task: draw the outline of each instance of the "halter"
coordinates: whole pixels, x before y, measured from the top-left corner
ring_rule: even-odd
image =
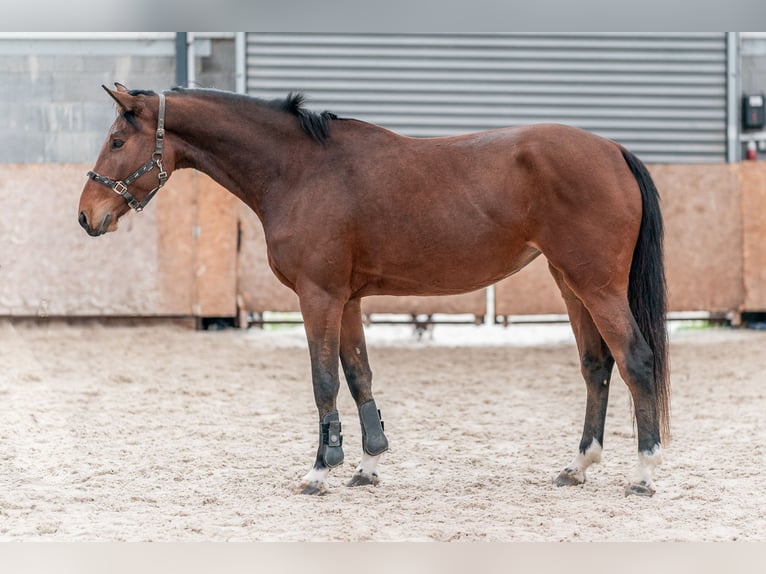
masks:
[[[159,101],[158,122],[156,131],[155,148],[154,152],[148,161],[130,175],[122,180],[114,180],[90,170],[87,175],[91,179],[108,187],[125,199],[129,206],[137,212],[141,212],[148,203],[165,183],[169,177],[162,164],[162,160],[165,132],[164,128],[165,114],[165,94],[159,93]],[[159,183],[140,203],[128,190],[128,186],[153,169],[156,165],[159,170],[158,177]]]

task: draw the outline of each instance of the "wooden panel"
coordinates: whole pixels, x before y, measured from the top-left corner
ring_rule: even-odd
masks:
[[[159,299],[157,315],[192,315],[195,301],[194,265],[196,244],[192,232],[197,219],[197,210],[198,194],[196,186],[192,185],[194,174],[191,170],[181,170],[173,174],[165,186],[141,216],[155,212],[157,221],[158,279],[157,287]]]
[[[37,165],[4,165],[0,166],[0,273],[0,315],[31,316],[59,316],[144,315],[175,314],[189,311],[189,292],[163,275],[162,255],[157,210],[151,208],[140,214],[127,214],[121,222],[119,232],[96,238],[88,237],[77,222],[77,208],[86,173],[90,166],[73,164]],[[164,195],[164,190],[155,201],[157,206],[172,200],[173,194]]]
[[[472,314],[482,317],[486,314],[486,289],[481,289],[467,294],[431,297],[422,297],[408,296],[404,297],[384,296],[376,296],[364,298],[362,304],[362,309],[364,314],[383,313],[418,315],[423,314],[427,315],[440,314]]]
[[[694,311],[727,312],[737,310],[743,299],[742,274],[742,229],[737,171],[738,165],[716,164],[712,165],[654,165],[649,167],[661,195],[665,229],[665,261],[670,311]]]
[[[197,219],[193,234],[196,240],[196,257],[194,267],[195,296],[194,301],[194,315],[204,317],[234,317],[237,313],[236,289],[237,285],[237,246],[238,214],[240,202],[237,198],[204,174],[191,171],[197,195]]]
[[[766,162],[749,161],[741,163],[739,172],[742,204],[743,234],[743,278],[744,298],[743,311],[766,311]]]
[[[0,268],[0,315],[33,316],[236,316],[236,268],[237,200],[203,174],[190,170],[177,171],[144,212],[124,215],[117,232],[96,238],[88,237],[77,223],[77,205],[89,165],[4,165],[0,167]]]
[[[514,275],[498,283],[495,288],[495,299],[496,315],[528,315],[551,314],[566,314],[566,309],[563,300],[553,278],[549,272],[547,261],[543,255],[538,258]]]

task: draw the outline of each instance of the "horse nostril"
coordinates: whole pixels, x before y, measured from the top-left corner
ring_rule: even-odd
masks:
[[[89,230],[89,227],[86,214],[84,212],[80,212],[79,217],[78,219],[80,224],[86,231]]]

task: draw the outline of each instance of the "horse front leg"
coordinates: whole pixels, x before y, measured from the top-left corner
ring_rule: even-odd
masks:
[[[339,374],[338,363],[341,315],[345,301],[317,289],[313,289],[299,293],[301,309],[309,348],[314,395],[319,417],[319,437],[316,458],[313,467],[303,478],[297,489],[297,493],[319,495],[327,491],[326,480],[331,469],[342,464],[344,459],[342,445],[343,439],[341,425],[336,404],[339,387]]]
[[[361,427],[363,452],[361,462],[347,486],[378,485],[377,466],[380,457],[388,448],[388,442],[383,430],[383,426],[378,408],[372,394],[372,373],[368,360],[362,320],[360,299],[351,299],[344,307],[341,326],[340,358],[349,389],[357,405]]]

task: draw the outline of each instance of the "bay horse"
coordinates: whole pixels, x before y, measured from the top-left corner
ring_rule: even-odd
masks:
[[[371,388],[372,374],[365,345],[360,300],[369,295],[447,295],[481,289],[514,274],[542,253],[566,304],[587,389],[584,428],[576,455],[554,480],[558,486],[584,484],[588,467],[601,458],[610,379],[615,362],[631,394],[637,432],[638,462],[625,487],[625,494],[652,496],[654,468],[661,462],[661,444],[669,438],[669,397],[663,233],[658,191],[642,161],[617,143],[573,127],[549,124],[494,130],[452,137],[410,138],[369,123],[306,109],[302,94],[290,93],[285,99],[267,100],[218,90],[177,88],[161,93],[115,87],[106,89],[119,111],[83,189],[79,205],[79,223],[92,237],[116,230],[119,219],[132,209],[140,212],[176,169],[191,168],[204,172],[254,210],[264,229],[270,267],[278,278],[298,295],[308,343],[319,431],[316,461],[295,490],[305,494],[324,494],[329,470],[343,463],[342,432],[336,401],[340,386],[339,361],[356,404],[362,431],[362,459],[347,486],[378,484],[377,463],[389,446]]]

